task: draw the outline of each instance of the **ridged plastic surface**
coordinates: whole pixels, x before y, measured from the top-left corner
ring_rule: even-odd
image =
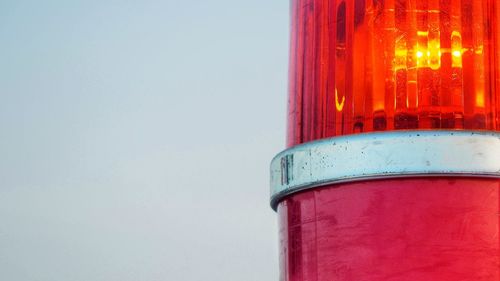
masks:
[[[500,280],[499,196],[500,179],[448,178],[413,178],[351,183],[310,190],[290,196],[279,204],[278,209],[280,221],[280,260],[282,281],[403,281],[493,281]]]
[[[363,132],[408,129],[454,129],[499,130],[500,100],[499,94],[500,86],[500,1],[490,0],[291,0],[291,31],[288,132],[288,146],[322,138]]]

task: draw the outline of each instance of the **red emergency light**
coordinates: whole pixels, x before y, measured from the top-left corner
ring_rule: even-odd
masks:
[[[279,214],[281,280],[292,281],[353,280],[357,281],[500,280],[500,50],[500,0],[291,0],[291,33],[288,124],[288,149],[277,155],[271,163],[271,205]]]
[[[498,130],[499,101],[495,90],[500,87],[499,74],[500,69],[499,24],[500,3],[493,0],[291,0],[290,100],[289,109],[288,146],[323,138],[364,132],[406,129],[465,129]]]

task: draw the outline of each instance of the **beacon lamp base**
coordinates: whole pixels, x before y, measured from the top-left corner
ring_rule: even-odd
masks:
[[[283,199],[277,206],[280,228],[280,281],[386,281],[390,280],[405,281],[487,281],[500,280],[500,240],[499,235],[500,219],[500,178],[458,177],[443,177],[426,178],[402,178],[362,181],[329,185],[292,194]]]
[[[391,132],[362,134],[338,137],[311,142],[289,148],[276,156],[271,163],[271,206],[279,213],[280,237],[280,269],[282,281],[485,281],[500,280],[500,133],[479,131],[397,131]]]

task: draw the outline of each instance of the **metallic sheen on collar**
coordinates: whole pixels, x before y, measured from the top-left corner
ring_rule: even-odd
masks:
[[[358,134],[331,138],[307,143],[290,148],[278,154],[271,162],[271,205],[274,210],[282,198],[294,192],[323,186],[327,184],[393,177],[438,176],[461,176],[500,177],[500,133],[484,131],[394,131],[391,132]]]

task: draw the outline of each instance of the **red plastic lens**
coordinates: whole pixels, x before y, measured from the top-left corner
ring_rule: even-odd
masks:
[[[499,130],[500,92],[500,1],[494,0],[291,0],[291,44],[289,102],[288,146],[327,137],[365,132],[405,129],[456,129]]]

